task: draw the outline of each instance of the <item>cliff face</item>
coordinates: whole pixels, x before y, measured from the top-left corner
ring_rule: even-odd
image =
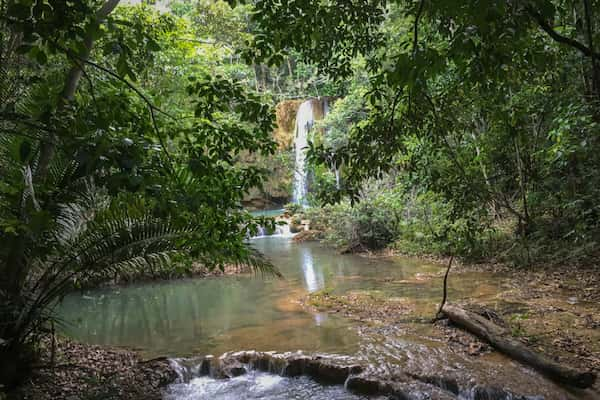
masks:
[[[304,100],[285,100],[276,105],[276,119],[277,127],[274,133],[274,139],[277,143],[280,150],[290,149],[293,146],[294,140],[296,117],[299,108],[303,101]]]

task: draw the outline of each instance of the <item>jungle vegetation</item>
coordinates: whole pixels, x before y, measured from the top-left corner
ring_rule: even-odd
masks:
[[[335,242],[353,250],[395,247],[401,251],[455,254],[473,258],[507,258],[519,265],[540,261],[561,263],[582,262],[597,257],[600,234],[600,1],[596,0],[336,0],[172,1],[169,12],[160,12],[145,1],[135,7],[116,0],[0,0],[0,383],[11,384],[26,374],[37,354],[39,339],[53,326],[53,306],[70,290],[141,270],[173,271],[193,259],[215,269],[228,263],[245,263],[260,271],[274,272],[272,266],[247,244],[247,235],[274,221],[251,216],[242,206],[244,195],[261,184],[269,168],[259,162],[276,154],[274,105],[280,100],[329,95],[337,99],[330,114],[320,123],[324,137],[314,137],[308,151],[312,167],[313,208],[306,212]],[[249,154],[258,157],[258,165],[245,162]],[[337,185],[331,169],[342,171]]]

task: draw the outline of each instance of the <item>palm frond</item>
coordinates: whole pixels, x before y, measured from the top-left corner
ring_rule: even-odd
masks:
[[[231,263],[236,265],[249,267],[254,273],[259,273],[263,275],[271,275],[279,278],[283,277],[281,273],[276,266],[274,266],[270,260],[262,253],[249,244],[246,244],[246,254],[232,259]]]

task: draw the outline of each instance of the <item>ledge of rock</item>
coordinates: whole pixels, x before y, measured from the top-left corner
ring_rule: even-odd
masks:
[[[243,351],[226,353],[219,357],[208,356],[192,360],[179,360],[176,367],[180,380],[188,381],[195,376],[210,376],[216,379],[230,379],[244,374],[252,369],[286,377],[308,376],[316,381],[324,383],[345,385],[348,390],[361,395],[370,396],[386,396],[397,399],[420,399],[426,393],[426,398],[442,400],[464,398],[475,400],[540,400],[541,398],[533,396],[520,396],[500,388],[489,387],[474,384],[469,387],[461,387],[454,378],[439,376],[422,376],[408,372],[397,371],[390,375],[383,376],[369,367],[350,357],[330,355],[309,355],[302,352],[290,352],[282,353],[272,352]]]

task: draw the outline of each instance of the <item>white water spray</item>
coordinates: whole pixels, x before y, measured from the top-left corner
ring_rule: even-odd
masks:
[[[307,177],[308,173],[306,163],[306,152],[308,145],[308,136],[315,122],[315,112],[314,107],[315,99],[304,101],[299,107],[296,118],[295,153],[294,188],[293,198],[293,202],[302,205],[307,205],[307,193],[308,189],[307,182]],[[327,115],[329,109],[329,105],[327,99],[323,99],[323,116]]]
[[[294,188],[293,199],[294,203],[304,205],[306,204],[307,188],[306,150],[308,143],[308,135],[314,124],[313,100],[308,100],[301,104],[296,117],[295,157]]]

